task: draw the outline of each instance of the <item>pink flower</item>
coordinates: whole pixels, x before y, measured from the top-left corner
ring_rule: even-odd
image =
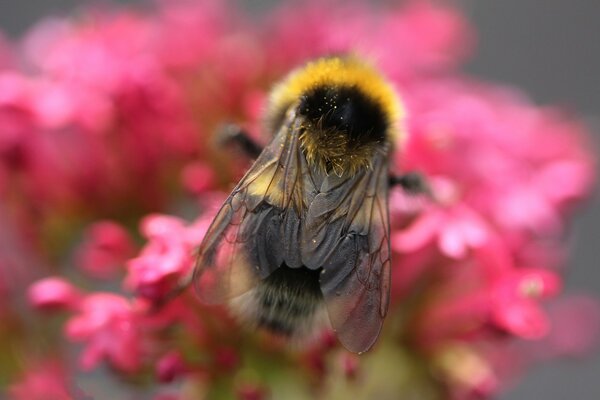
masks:
[[[443,342],[468,339],[473,342],[488,336],[492,327],[499,328],[515,337],[527,339],[538,339],[548,334],[550,328],[546,314],[539,302],[557,294],[561,285],[561,279],[554,273],[547,270],[532,268],[515,269],[507,268],[501,271],[491,271],[473,262],[468,264],[464,263],[446,267],[452,270],[444,272],[439,271],[442,278],[438,284],[429,289],[432,296],[418,324],[418,339],[425,348],[438,347]]]
[[[397,145],[392,170],[423,172],[431,184],[433,199],[408,198],[395,188],[390,198],[391,246],[394,251],[389,319],[380,338],[392,350],[384,356],[434,371],[430,384],[445,387],[454,398],[490,397],[518,372],[531,360],[588,348],[597,335],[598,321],[577,314],[597,314],[591,303],[579,303],[581,310],[548,308],[544,302],[558,293],[563,282],[557,271],[565,259],[566,249],[561,241],[573,204],[590,193],[595,170],[585,137],[585,127],[559,110],[538,107],[512,89],[479,82],[454,72],[471,52],[475,39],[463,15],[443,3],[421,0],[375,9],[370,2],[315,2],[286,4],[264,15],[266,26],[257,26],[240,11],[217,0],[160,1],[154,11],[107,9],[84,12],[84,18],[48,20],[38,25],[24,40],[19,57],[27,67],[25,71],[3,56],[5,47],[0,37],[0,205],[5,203],[44,260],[71,260],[65,249],[75,249],[76,264],[93,278],[114,278],[124,265],[126,273],[123,285],[134,298],[103,292],[84,294],[60,277],[47,278],[30,285],[27,298],[34,307],[68,309],[71,313],[63,332],[69,340],[82,343],[80,366],[88,370],[104,360],[118,374],[125,375],[154,369],[156,381],[169,382],[179,378],[201,382],[184,385],[210,394],[222,387],[242,399],[268,398],[271,362],[293,371],[305,385],[327,382],[332,369],[351,379],[364,378],[356,358],[340,351],[334,332],[327,331],[302,352],[242,329],[223,307],[208,307],[185,295],[163,302],[194,266],[196,250],[224,196],[210,190],[227,188],[247,168],[248,160],[223,157],[209,145],[219,123],[239,121],[258,138],[267,88],[279,77],[306,60],[326,53],[354,52],[376,64],[398,89],[406,108],[407,142]],[[11,237],[12,225],[0,225],[0,295],[8,296],[15,270],[36,270],[36,263],[15,262]],[[37,379],[26,377],[22,398],[35,398],[37,392],[54,393],[49,379]],[[150,212],[139,225],[145,244],[139,251],[124,226]],[[197,204],[201,216],[190,223],[178,217],[160,213],[170,210],[185,216]],[[75,242],[71,230],[100,217]],[[535,348],[532,341],[553,347],[549,354]],[[247,373],[254,367],[260,383]],[[7,301],[7,315],[16,314]]]
[[[489,228],[482,217],[466,206],[460,204],[446,209],[440,208],[432,208],[423,212],[406,230],[394,233],[392,240],[392,248],[401,252],[413,252],[433,242],[444,255],[453,258],[462,258],[466,256],[469,248],[475,248],[485,244],[489,235]]]
[[[410,137],[400,162],[403,169],[416,169],[453,183],[457,196],[454,201],[467,203],[506,233],[522,230],[533,230],[541,234],[560,232],[568,203],[586,194],[592,185],[593,167],[590,156],[581,145],[582,127],[577,122],[555,110],[535,108],[521,96],[504,89],[467,81],[445,79],[414,82],[405,89],[405,100],[408,108]]]
[[[517,337],[532,339],[547,335],[550,329],[546,314],[539,305],[539,300],[555,295],[560,285],[560,277],[544,268],[556,267],[562,257],[556,238],[563,231],[569,203],[590,191],[593,165],[581,142],[582,126],[556,110],[535,108],[521,96],[507,90],[467,81],[445,78],[414,81],[406,86],[405,98],[408,109],[410,137],[399,161],[400,170],[422,170],[431,178],[435,201],[406,226],[392,231],[392,247],[406,257],[397,264],[401,277],[393,287],[408,291],[418,280],[433,276],[438,278],[428,292],[435,299],[424,311],[424,337],[435,343],[457,337],[482,338],[490,323]],[[461,262],[451,265],[428,253],[437,247],[442,255]],[[452,268],[444,272],[438,268]]]
[[[387,18],[377,27],[375,35],[371,42],[376,45],[376,55],[383,69],[392,77],[399,80],[410,76],[416,72],[426,74],[453,69],[471,53],[474,42],[474,34],[464,17],[451,8],[435,2],[418,0],[410,0],[403,8],[390,13],[386,13]]]
[[[128,274],[125,283],[127,287],[142,296],[154,300],[160,300],[176,286],[179,280],[191,270],[194,262],[193,254],[194,248],[198,245],[208,226],[209,221],[205,218],[200,219],[190,226],[186,226],[184,221],[178,218],[164,215],[152,215],[145,218],[141,224],[142,234],[150,240],[138,256],[127,263]]]
[[[360,364],[359,359],[355,354],[345,352],[340,354],[339,361],[341,365],[341,369],[343,372],[346,378],[351,380],[356,378],[357,376]]]
[[[169,352],[160,358],[157,363],[156,368],[156,374],[160,382],[171,382],[175,379],[184,374],[188,369],[183,358],[180,353],[174,352]]]
[[[0,154],[2,162],[2,167],[10,170],[23,167],[24,161],[24,155],[27,133],[31,130],[34,118],[32,108],[29,103],[32,92],[30,82],[19,74],[14,72],[0,72]]]
[[[33,307],[44,310],[69,310],[76,307],[81,297],[79,292],[67,281],[59,277],[49,277],[36,282],[30,286],[27,293],[29,302]]]
[[[452,9],[430,1],[412,1],[403,7],[389,7],[389,9],[374,9],[365,2],[354,2],[346,3],[338,1],[324,3],[313,1],[306,5],[284,6],[274,14],[272,25],[266,35],[269,65],[280,73],[310,58],[326,54],[357,51],[378,61],[383,69],[388,75],[397,80],[412,79],[415,75],[426,74],[451,68],[464,59],[472,47],[472,34],[463,17]]]
[[[81,367],[87,370],[96,366],[100,361],[105,360],[116,368],[125,372],[136,372],[141,365],[142,346],[141,341],[140,310],[128,300],[120,296],[107,293],[95,293],[87,296],[81,301],[78,313],[69,319],[65,328],[65,334],[70,340],[85,342],[85,348],[80,358]]]
[[[192,194],[198,195],[208,190],[213,186],[215,178],[215,173],[207,164],[200,162],[194,162],[189,164],[183,169],[182,176],[182,186],[188,190]]]
[[[546,270],[529,268],[517,270],[511,273],[506,273],[502,278],[495,282],[490,290],[492,313],[491,317],[494,323],[517,336],[528,339],[537,339],[548,334],[550,327],[547,317],[540,307],[537,301],[556,295],[561,288],[561,280],[555,273]]]
[[[29,366],[26,370],[25,374],[17,382],[12,384],[8,390],[8,394],[12,400],[44,400],[48,399],[57,400],[70,400],[77,396],[84,398],[84,394],[74,388],[69,388],[67,380],[67,375],[64,367],[56,361],[49,360],[38,364]]]
[[[77,264],[85,271],[94,277],[104,279],[111,278],[116,274],[127,259],[134,255],[135,248],[131,238],[126,230],[117,223],[110,221],[100,221],[89,227],[85,232],[83,242],[77,252]]]

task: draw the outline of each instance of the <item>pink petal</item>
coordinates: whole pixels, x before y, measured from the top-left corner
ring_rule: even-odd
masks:
[[[562,280],[560,276],[554,272],[549,270],[530,268],[531,269],[522,270],[518,272],[519,277],[518,288],[521,295],[534,298],[545,298],[552,297],[559,293],[562,287]]]
[[[442,253],[452,258],[459,259],[464,257],[467,251],[467,247],[460,229],[456,224],[451,224],[448,220],[449,225],[441,229],[438,240],[438,244]]]
[[[155,238],[164,238],[169,241],[175,234],[175,237],[184,231],[185,227],[184,221],[176,217],[166,215],[152,214],[144,218],[141,223],[141,231],[143,235],[150,239]]]
[[[543,337],[548,334],[550,327],[548,318],[535,302],[523,300],[519,301],[517,300],[508,304],[504,304],[493,312],[493,318],[496,323],[514,335],[527,339],[538,339]]]
[[[47,310],[64,310],[73,308],[80,299],[80,295],[77,289],[67,281],[62,278],[56,277],[50,277],[38,281],[30,286],[27,293],[29,302],[35,308]]]
[[[401,252],[411,252],[419,249],[423,247],[432,240],[436,232],[440,227],[443,222],[442,214],[438,211],[433,211],[427,212],[423,215],[417,218],[413,224],[403,231],[397,231],[392,234],[391,245],[394,250]]]

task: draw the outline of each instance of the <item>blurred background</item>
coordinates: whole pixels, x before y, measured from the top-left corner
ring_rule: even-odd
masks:
[[[596,0],[582,0],[571,2],[560,0],[517,0],[487,1],[465,0],[459,3],[475,26],[479,40],[476,52],[466,67],[467,72],[489,80],[507,84],[520,88],[540,104],[559,104],[582,115],[595,134],[595,143],[599,143],[600,109],[600,53],[597,40],[600,36],[600,2]],[[600,399],[600,354],[584,359],[555,361],[535,368],[513,389],[502,397],[506,400],[519,399]],[[600,232],[600,201],[597,194],[577,217],[571,233],[571,260],[566,280],[566,292],[574,290],[600,294],[600,269],[598,263],[598,236]],[[33,2],[9,0],[0,2],[0,29],[11,38],[17,38],[39,19],[49,15],[63,15],[87,2],[80,0],[57,0]],[[257,12],[276,3],[262,0],[252,2],[250,7]],[[144,4],[145,0],[123,0],[118,3],[137,3]]]

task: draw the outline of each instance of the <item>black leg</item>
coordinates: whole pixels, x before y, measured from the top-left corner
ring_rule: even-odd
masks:
[[[429,186],[425,177],[419,173],[415,172],[412,172],[400,175],[390,175],[389,182],[390,186],[400,185],[405,192],[410,195],[425,195],[431,197],[431,191]]]
[[[221,127],[217,133],[217,143],[223,146],[231,144],[235,145],[245,154],[250,158],[255,159],[259,156],[263,149],[262,146],[255,142],[240,126],[233,124],[226,124]]]

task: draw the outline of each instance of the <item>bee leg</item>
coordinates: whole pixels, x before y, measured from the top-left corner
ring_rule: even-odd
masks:
[[[429,185],[425,177],[421,174],[417,172],[410,172],[405,174],[399,175],[390,175],[389,181],[390,187],[398,185],[409,195],[425,195],[431,198],[432,194]]]
[[[248,133],[239,126],[235,124],[225,124],[220,127],[216,135],[217,139],[217,144],[221,146],[226,146],[232,144],[234,145],[250,158],[255,159],[259,156],[263,149],[263,147],[250,137]]]

